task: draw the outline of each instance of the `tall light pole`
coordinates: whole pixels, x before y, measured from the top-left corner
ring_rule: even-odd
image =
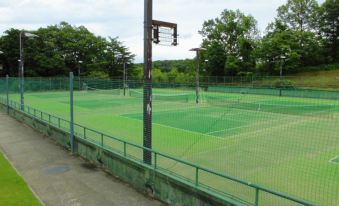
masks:
[[[78,80],[79,92],[81,89],[81,76],[80,78],[81,74],[81,64],[84,62],[80,60],[79,62],[78,60]]]
[[[173,46],[177,46],[177,24],[163,21],[153,20],[153,15],[152,0],[144,0],[144,86],[143,121],[144,125],[143,130],[143,145],[145,149],[143,151],[143,159],[144,163],[151,165],[152,163],[152,105],[152,46],[152,42],[158,44],[163,41],[168,42]],[[171,32],[160,32],[160,28],[165,28]],[[154,40],[152,37],[152,30],[154,34]]]
[[[21,31],[19,37],[20,52],[19,69],[19,75],[21,79],[20,83],[20,87],[21,105],[21,110],[24,111],[24,51],[23,38],[27,37],[28,38],[32,38],[39,37],[36,35],[25,31]]]
[[[124,96],[126,96],[127,82],[127,59],[125,55],[126,54],[119,54],[118,57],[119,58],[122,60],[123,66],[123,79],[122,77],[123,83],[123,92]]]
[[[153,0],[144,0],[144,89],[143,116],[144,120],[143,135],[144,136],[143,141],[143,145],[146,149],[144,149],[143,154],[143,159],[144,163],[151,165],[152,163],[152,152],[148,149],[152,149],[152,84],[152,76],[151,72],[152,68],[152,31],[153,9]]]
[[[286,56],[285,55],[281,55],[280,58],[281,61],[280,66],[280,85],[279,96],[282,96],[282,92],[283,80],[282,82],[283,74],[283,67],[284,61],[286,58]]]
[[[200,100],[199,87],[200,87],[199,84],[200,84],[199,82],[200,74],[199,76],[200,70],[200,55],[201,51],[206,50],[205,48],[193,48],[188,51],[195,51],[196,53],[196,60],[197,64],[196,69],[196,103],[198,104]]]
[[[127,82],[127,63],[125,58],[123,58],[123,90],[124,96],[126,96]]]

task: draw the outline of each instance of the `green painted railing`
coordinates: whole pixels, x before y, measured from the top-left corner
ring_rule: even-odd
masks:
[[[103,149],[114,153],[120,156],[134,161],[143,166],[160,172],[164,174],[177,179],[184,183],[215,196],[221,197],[226,199],[226,197],[231,198],[239,202],[239,205],[251,205],[258,206],[262,205],[260,202],[260,193],[266,193],[272,195],[299,205],[308,206],[316,206],[315,204],[289,195],[266,188],[262,186],[227,175],[219,173],[210,169],[199,166],[194,164],[148,148],[120,139],[86,127],[75,123],[74,128],[75,134],[78,138],[82,139]],[[207,186],[200,181],[200,172],[204,172],[215,176],[253,189],[254,191],[255,197],[253,198],[254,202],[249,202],[241,199],[234,194],[227,194],[217,189]],[[62,118],[49,114],[28,106],[24,106],[24,111],[21,111],[20,103],[10,100],[9,101],[7,106],[7,99],[0,96],[0,101],[3,105],[18,111],[23,112],[38,120],[47,123],[51,126],[69,133],[70,122]],[[159,168],[159,156],[192,168],[195,172],[193,181],[175,174],[173,171],[170,171]],[[130,146],[141,150],[147,150],[151,152],[154,157],[153,165],[144,164],[142,159],[138,159],[132,155],[128,153],[127,146]],[[116,150],[108,145],[104,145],[106,139],[115,141],[121,143],[122,147],[121,151]],[[89,133],[96,134],[98,141],[94,138],[89,136]]]

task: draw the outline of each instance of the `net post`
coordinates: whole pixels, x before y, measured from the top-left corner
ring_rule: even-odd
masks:
[[[144,120],[143,122],[144,126],[143,131],[143,145],[145,148],[152,149],[152,98],[151,100],[152,94],[152,77],[151,73],[152,65],[152,4],[152,0],[144,0],[144,89],[143,116]],[[144,149],[143,152],[143,159],[144,163],[151,165],[152,163],[152,154],[150,150]]]
[[[74,154],[75,154],[74,134],[74,98],[73,94],[74,88],[73,82],[74,84],[74,77],[73,72],[70,72],[69,77],[69,81],[70,99],[70,139],[71,153]]]
[[[7,114],[9,114],[9,76],[7,73],[6,78],[6,100],[7,110]]]

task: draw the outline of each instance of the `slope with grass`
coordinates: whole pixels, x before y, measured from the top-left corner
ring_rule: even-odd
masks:
[[[0,205],[14,206],[25,205],[33,206],[37,206],[41,205],[40,203],[33,194],[24,181],[16,172],[11,166],[2,154],[0,152]]]
[[[324,71],[320,71],[306,72],[299,73],[293,78],[292,79],[296,84],[297,85],[303,85],[308,86],[314,88],[326,88],[339,89],[339,68],[335,70]]]

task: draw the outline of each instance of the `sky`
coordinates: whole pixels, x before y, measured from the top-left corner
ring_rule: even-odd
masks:
[[[135,62],[142,62],[143,56],[143,10],[144,0],[0,0],[0,35],[9,28],[32,30],[66,21],[72,25],[78,26],[82,25],[86,27],[95,34],[104,37],[118,37],[129,48],[132,53],[136,54]],[[238,9],[246,14],[250,14],[256,18],[260,31],[264,33],[267,24],[273,21],[276,14],[276,10],[280,5],[285,4],[287,0],[153,0],[153,19],[178,23],[179,43],[178,47],[173,47],[154,45],[153,50],[153,60],[179,59],[192,58],[195,54],[189,51],[190,48],[197,47],[202,43],[202,37],[197,33],[201,29],[204,21],[218,17],[224,9]],[[317,0],[321,3],[325,0]]]

